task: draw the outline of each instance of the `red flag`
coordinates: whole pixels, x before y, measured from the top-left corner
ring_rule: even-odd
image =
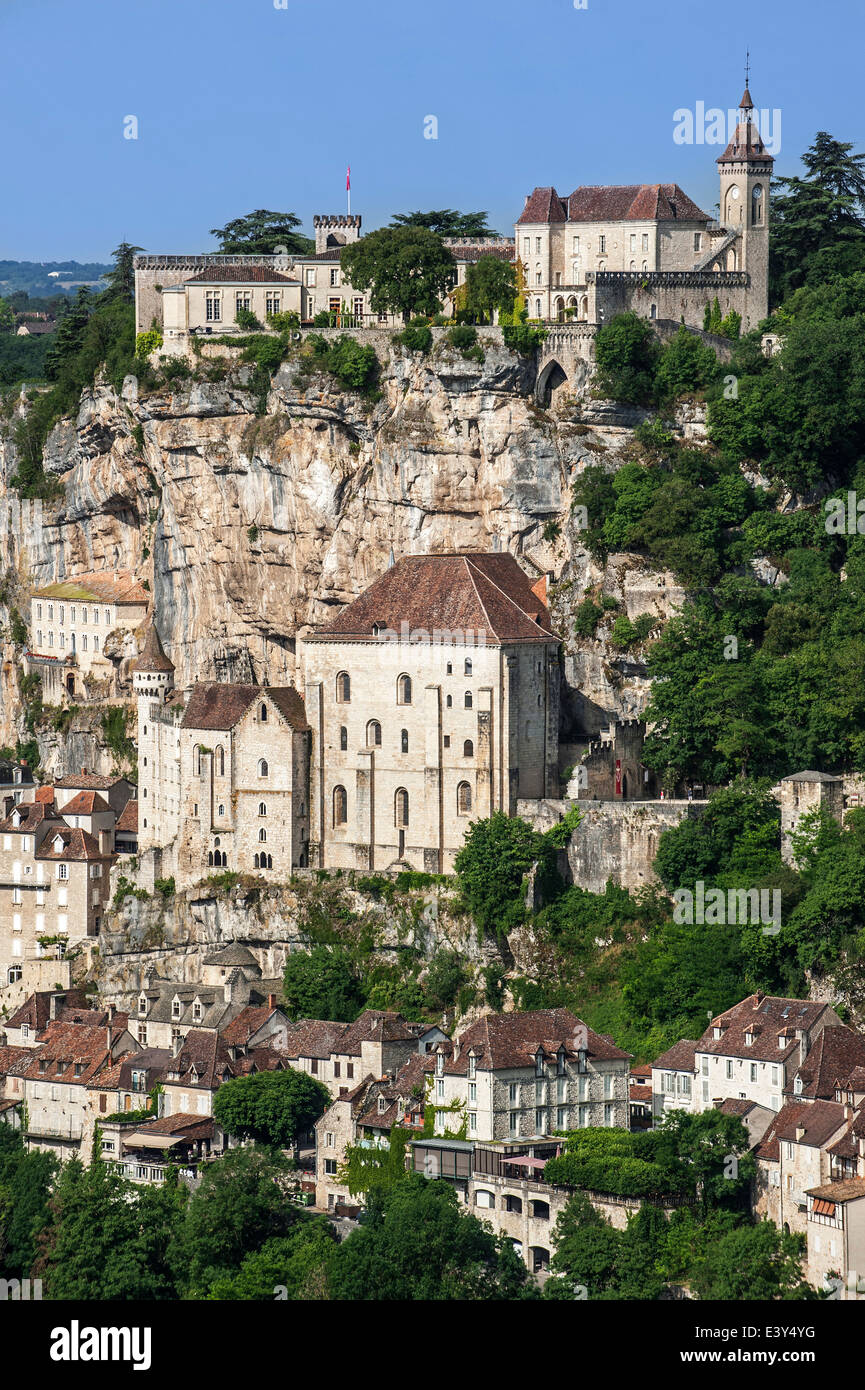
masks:
[[[347,174],[346,187],[347,191],[350,191],[350,165],[347,168]]]

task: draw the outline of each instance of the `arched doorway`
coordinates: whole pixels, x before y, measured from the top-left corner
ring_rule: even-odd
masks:
[[[565,318],[565,303],[563,297],[560,296],[556,298],[555,307],[556,320],[559,322],[564,322]]]
[[[75,682],[73,673],[69,673],[66,678],[66,690],[70,696],[75,696]]]
[[[547,407],[551,404],[553,392],[567,382],[567,376],[560,364],[554,358],[544,366],[538,377],[536,388],[536,399],[542,406]]]

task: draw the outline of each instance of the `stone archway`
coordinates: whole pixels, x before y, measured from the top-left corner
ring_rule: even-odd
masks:
[[[555,315],[557,322],[565,322],[565,302],[563,296],[558,296],[555,301]]]
[[[552,403],[553,392],[566,383],[568,379],[564,370],[558,361],[554,358],[545,364],[538,376],[535,390],[536,400],[542,407],[547,407]]]

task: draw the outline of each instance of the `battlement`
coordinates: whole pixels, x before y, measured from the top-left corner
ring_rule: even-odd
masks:
[[[711,272],[689,271],[587,271],[585,277],[587,284],[655,287],[681,287],[720,288],[747,287],[751,281],[746,271]]]
[[[339,246],[344,246],[359,239],[362,219],[360,214],[318,214],[313,217],[313,224],[315,232],[315,254],[320,254]]]

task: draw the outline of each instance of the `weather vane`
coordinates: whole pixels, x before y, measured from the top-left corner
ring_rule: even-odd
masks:
[[[749,86],[750,62],[750,57],[749,50],[746,50],[745,78],[746,88]]]

